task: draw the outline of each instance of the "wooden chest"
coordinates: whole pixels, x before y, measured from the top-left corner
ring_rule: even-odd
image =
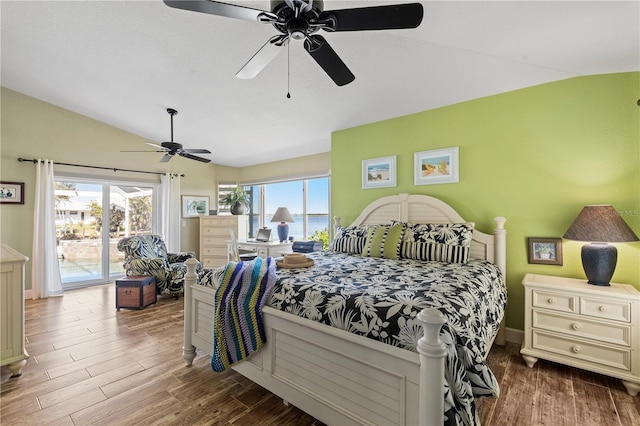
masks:
[[[141,309],[151,304],[156,303],[157,299],[156,288],[156,280],[154,276],[129,276],[116,281],[116,309],[125,308],[130,308]]]

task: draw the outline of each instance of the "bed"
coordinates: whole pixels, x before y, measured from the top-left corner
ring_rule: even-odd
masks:
[[[340,270],[354,276],[362,267],[363,258],[353,255],[318,253],[309,256],[315,260],[315,267],[300,271],[282,270],[278,272],[282,285],[274,290],[270,303],[262,309],[268,343],[247,360],[231,367],[246,377],[327,424],[332,425],[356,424],[441,425],[447,423],[474,423],[473,413],[451,411],[452,402],[445,403],[444,393],[475,385],[479,381],[491,381],[492,373],[482,368],[463,384],[451,378],[451,353],[460,352],[460,357],[473,358],[451,343],[458,320],[451,317],[440,303],[447,303],[447,297],[434,296],[414,313],[415,322],[423,328],[423,334],[413,351],[403,347],[399,332],[381,332],[381,327],[370,326],[362,336],[346,330],[351,327],[328,326],[310,318],[330,315],[315,313],[304,318],[284,311],[300,310],[291,305],[283,306],[277,301],[285,300],[294,282],[319,282],[323,267],[334,271],[327,280],[340,280]],[[397,222],[404,224],[458,224],[466,222],[453,208],[438,199],[423,195],[400,194],[379,199],[368,205],[350,226],[359,227]],[[196,276],[190,264],[185,286],[185,319],[183,356],[188,365],[192,364],[197,350],[211,354],[213,343],[214,289],[196,284]],[[484,268],[495,267],[498,276],[496,292],[506,305],[506,291],[504,285],[506,258],[506,241],[505,218],[497,217],[493,236],[473,229],[469,249],[469,264]],[[494,324],[481,349],[481,360],[462,360],[469,364],[481,365],[492,343],[504,344],[504,308],[492,311]],[[406,275],[416,261],[373,258],[372,262],[381,270],[380,276]],[[436,269],[425,274],[450,275],[455,273]],[[378,322],[383,327],[388,311]],[[339,268],[331,264],[339,258]],[[398,337],[393,345],[391,335]],[[371,334],[377,334],[381,339],[372,338]],[[340,227],[339,217],[335,226]],[[422,272],[413,276],[425,276]]]

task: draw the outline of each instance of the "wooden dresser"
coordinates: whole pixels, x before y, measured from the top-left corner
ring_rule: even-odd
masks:
[[[199,259],[205,268],[212,268],[225,265],[227,262],[228,254],[227,243],[231,238],[230,230],[234,232],[236,239],[243,240],[247,239],[248,221],[248,216],[244,215],[237,215],[225,216],[221,215],[219,216],[200,216],[200,244]]]
[[[24,293],[25,263],[29,258],[3,243],[0,250],[1,273],[0,304],[0,365],[8,367],[14,377],[21,375],[28,356],[25,347],[24,304]]]
[[[525,288],[525,336],[521,353],[528,366],[532,367],[539,358],[548,360],[621,379],[630,395],[635,396],[640,390],[640,292],[630,285],[616,284],[607,287],[587,284],[586,280],[531,274],[527,274],[522,283]]]

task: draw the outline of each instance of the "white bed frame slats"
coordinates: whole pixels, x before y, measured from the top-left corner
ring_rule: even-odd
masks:
[[[246,361],[233,366],[235,370],[328,425],[358,424],[367,425],[442,425],[444,409],[443,395],[445,346],[440,339],[440,330],[446,319],[436,308],[425,309],[417,316],[424,329],[424,335],[418,342],[418,353],[412,352],[302,318],[265,306],[263,315],[267,338],[265,346]],[[352,225],[388,223],[392,220],[416,223],[466,223],[450,206],[435,198],[422,195],[400,194],[379,199],[367,206]],[[195,261],[189,260],[185,286],[185,327],[183,357],[190,366],[196,354],[196,347],[209,355],[213,347],[213,311],[214,289],[196,284]],[[500,217],[495,219],[496,229],[493,236],[474,230],[471,257],[494,261],[505,275],[506,233],[504,226],[506,219]],[[504,344],[503,332],[499,332],[495,342]]]

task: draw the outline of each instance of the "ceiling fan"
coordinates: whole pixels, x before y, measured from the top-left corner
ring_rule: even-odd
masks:
[[[155,151],[120,151],[123,152],[162,152],[166,154],[161,158],[160,162],[169,162],[176,154],[183,157],[194,160],[206,163],[208,163],[212,160],[194,155],[192,154],[210,154],[211,152],[206,149],[184,149],[182,144],[173,141],[173,117],[178,113],[176,109],[168,108],[167,111],[171,117],[171,141],[158,144],[150,142],[145,142],[150,145],[159,149]]]
[[[271,12],[212,0],[164,0],[165,4],[174,8],[263,23],[270,23],[280,34],[271,37],[260,49],[237,73],[236,77],[248,79],[253,78],[272,61],[290,40],[304,40],[304,48],[338,86],[343,86],[353,81],[355,77],[329,44],[325,38],[315,33],[321,29],[332,32],[416,28],[423,20],[423,6],[419,3],[399,4],[324,11],[322,0],[271,0]]]

